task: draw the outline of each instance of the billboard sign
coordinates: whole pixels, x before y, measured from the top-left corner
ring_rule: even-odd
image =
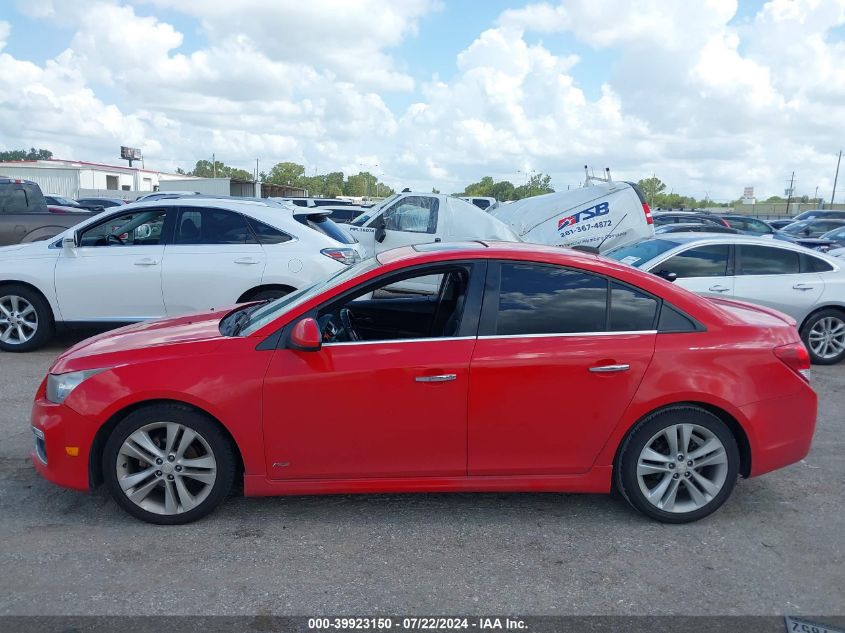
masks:
[[[124,146],[121,146],[120,151],[120,155],[121,159],[128,160],[141,160],[142,157],[140,148],[136,148]]]

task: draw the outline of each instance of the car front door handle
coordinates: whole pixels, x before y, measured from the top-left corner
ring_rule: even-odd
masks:
[[[709,286],[708,290],[714,292],[726,292],[730,290],[728,287],[720,285],[714,285],[710,287]]]
[[[415,382],[431,383],[452,381],[456,380],[457,376],[456,374],[440,374],[442,375],[423,376],[419,376],[415,378]]]
[[[253,258],[249,257],[245,257],[234,260],[234,263],[238,264],[247,265],[254,265],[260,263],[258,259]]]
[[[626,371],[630,369],[630,364],[609,364],[611,365],[606,365],[591,367],[589,369],[590,372],[597,373],[608,373],[621,372]]]
[[[158,264],[158,261],[153,259],[147,258],[134,261],[134,265],[139,266],[154,266]]]
[[[798,290],[805,291],[812,290],[813,286],[808,284],[800,283],[792,285],[793,289]]]

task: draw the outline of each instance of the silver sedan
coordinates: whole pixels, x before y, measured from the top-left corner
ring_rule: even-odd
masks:
[[[710,296],[735,298],[775,308],[795,318],[802,337],[815,364],[834,364],[845,358],[845,260],[829,256],[786,242],[767,240],[751,236],[690,233],[660,235],[605,252],[609,257],[667,278],[699,294]]]

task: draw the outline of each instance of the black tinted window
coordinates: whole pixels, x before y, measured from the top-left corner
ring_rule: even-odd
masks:
[[[697,330],[695,323],[690,319],[668,304],[664,303],[661,309],[658,326],[658,331],[663,332],[688,332]]]
[[[110,247],[156,245],[160,243],[167,211],[161,210],[140,210],[120,215],[113,216],[104,221],[85,230],[80,236],[80,245],[84,247]]]
[[[653,268],[651,272],[667,271],[675,273],[679,278],[696,277],[726,276],[729,257],[729,245],[710,245],[693,248],[674,256]]]
[[[809,255],[805,255],[805,266],[803,270],[806,272],[824,272],[833,270],[833,266],[820,258]]]
[[[800,269],[800,258],[798,252],[775,247],[748,245],[742,245],[740,249],[740,274],[747,275],[782,274],[798,273]]]
[[[628,286],[613,282],[611,287],[610,331],[628,331],[651,330],[654,326],[658,303],[656,299],[642,292]]]
[[[353,244],[358,241],[325,215],[317,214],[309,215],[295,215],[294,218],[302,224],[335,240],[343,244]]]
[[[12,185],[10,186],[0,186],[0,212],[7,213],[25,213],[27,210],[27,199],[26,192],[20,187]]]
[[[285,242],[292,239],[290,236],[275,228],[249,217],[248,222],[258,240],[262,244],[276,244]]]
[[[498,335],[593,332],[606,330],[607,296],[607,280],[601,277],[551,266],[504,263],[501,267],[500,297],[496,331]]]
[[[216,209],[192,209],[182,211],[176,229],[176,244],[235,244],[256,243],[248,226],[245,218],[241,214],[229,211]]]

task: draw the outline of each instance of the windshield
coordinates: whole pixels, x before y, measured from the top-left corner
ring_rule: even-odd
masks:
[[[811,220],[805,220],[803,221],[793,222],[783,229],[782,230],[787,233],[796,233],[800,232],[811,224]]]
[[[381,209],[400,196],[400,194],[396,193],[370,208],[363,214],[353,220],[350,224],[357,226],[362,226],[373,217],[379,213]]]
[[[665,252],[680,245],[676,242],[663,239],[647,239],[636,243],[618,247],[611,250],[603,254],[608,257],[635,267],[639,267]]]
[[[374,269],[380,265],[376,258],[370,258],[342,270],[327,278],[293,292],[263,306],[251,314],[248,321],[240,331],[240,336],[247,336],[260,329],[286,312],[306,302],[319,293],[334,287],[353,277]]]
[[[61,196],[51,196],[56,202],[56,204],[60,205],[73,207],[78,206],[77,202]]]

